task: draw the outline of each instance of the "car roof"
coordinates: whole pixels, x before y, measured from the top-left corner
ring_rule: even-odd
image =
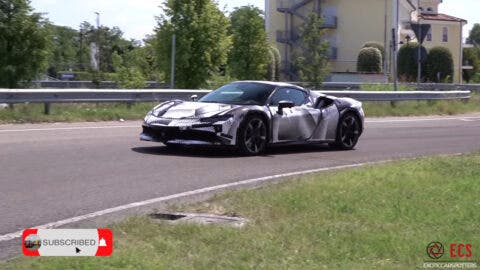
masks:
[[[235,81],[234,83],[246,82],[247,83],[257,83],[262,84],[275,86],[280,87],[292,87],[301,89],[305,89],[299,86],[287,83],[281,82],[263,81],[255,81],[249,80],[251,81]]]

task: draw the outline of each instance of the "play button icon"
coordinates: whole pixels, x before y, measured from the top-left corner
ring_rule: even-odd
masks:
[[[82,251],[77,247],[75,248],[76,254],[78,254]]]

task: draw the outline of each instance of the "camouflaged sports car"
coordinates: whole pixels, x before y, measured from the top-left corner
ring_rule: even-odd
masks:
[[[283,144],[326,143],[343,150],[349,150],[354,148],[363,131],[364,123],[364,114],[361,102],[348,98],[339,98],[328,96],[297,86],[285,83],[252,81],[241,81],[228,84],[206,95],[196,102],[194,95],[191,102],[176,100],[168,101],[160,104],[146,115],[140,140],[160,142],[168,146],[175,145],[225,145],[234,146],[241,152],[248,155],[257,155],[270,145]]]

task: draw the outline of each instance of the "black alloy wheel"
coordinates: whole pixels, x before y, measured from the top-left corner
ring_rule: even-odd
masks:
[[[353,149],[356,145],[360,136],[361,132],[361,126],[360,121],[356,115],[352,113],[347,113],[340,118],[335,145],[335,146],[343,150],[349,150]]]
[[[252,155],[257,155],[264,151],[266,147],[267,143],[267,127],[264,120],[256,115],[252,117],[247,117],[239,129],[237,139],[237,145],[239,149],[243,154]]]

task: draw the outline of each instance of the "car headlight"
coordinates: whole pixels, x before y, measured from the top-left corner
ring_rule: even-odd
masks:
[[[226,121],[234,117],[232,116],[234,115],[227,114],[225,115],[221,115],[210,117],[202,118],[201,117],[200,122],[205,123],[212,123]]]

